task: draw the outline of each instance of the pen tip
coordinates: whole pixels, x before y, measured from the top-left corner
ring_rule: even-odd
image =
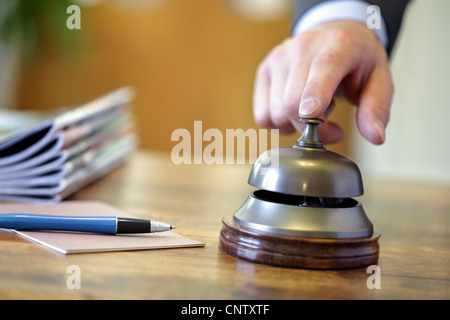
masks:
[[[176,229],[176,227],[174,226],[170,226],[170,229]]]

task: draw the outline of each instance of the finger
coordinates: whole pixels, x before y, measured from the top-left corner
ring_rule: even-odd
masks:
[[[348,72],[347,64],[351,58],[342,59],[339,55],[327,54],[320,54],[312,60],[310,69],[306,84],[301,98],[300,109],[299,113],[301,117],[305,117],[310,118],[317,117],[324,113],[331,102],[333,95],[341,81]]]
[[[340,142],[344,137],[344,133],[340,126],[336,123],[325,120],[324,117],[320,117],[325,121],[318,127],[318,132],[320,140],[325,144],[331,144]],[[297,131],[301,134],[304,130],[305,124],[301,122],[296,122],[298,123],[293,124]]]
[[[299,120],[299,111],[301,96],[304,86],[306,82],[307,74],[307,69],[308,67],[303,64],[299,63],[292,68],[287,79],[285,89],[284,95],[283,102],[285,113],[289,119],[292,125],[296,131],[302,132],[303,128],[302,124]]]
[[[386,61],[375,66],[369,77],[366,85],[363,89],[360,98],[356,114],[356,120],[360,133],[369,141],[375,144],[382,144],[385,140],[385,129],[389,119],[390,107],[394,90],[391,75]]]
[[[283,101],[285,112],[295,130],[299,132],[302,132],[304,128],[304,124],[301,122],[299,122],[299,110],[301,95],[304,85],[306,82],[306,78],[307,70],[305,73],[303,66],[294,66],[289,75],[286,84]]]
[[[256,123],[260,126],[267,128],[272,128],[273,126],[271,121],[269,112],[270,90],[270,82],[267,64],[263,62],[258,68],[256,73],[254,86],[253,97],[253,115]]]
[[[292,125],[289,116],[285,111],[283,104],[283,95],[285,86],[286,78],[286,71],[276,69],[271,73],[270,84],[270,99],[269,108],[270,118],[275,127],[279,128],[281,134],[288,134],[294,132],[295,130]]]
[[[327,118],[328,118],[334,109],[335,109],[336,105],[334,97],[333,97],[331,101],[331,102],[327,108],[324,113],[326,119]]]
[[[306,83],[310,67],[311,60],[310,55],[311,45],[311,41],[309,37],[303,37],[295,37],[291,42],[292,49],[291,64],[285,87],[283,102],[286,112],[294,123],[298,122],[299,116],[299,110],[301,97]]]
[[[290,123],[287,115],[284,109],[283,103],[283,99],[285,87],[288,71],[285,64],[285,56],[281,49],[277,48],[273,53],[270,60],[269,64],[270,82],[270,101],[269,105],[270,113],[270,117],[273,124],[281,128],[289,125]]]
[[[324,144],[331,144],[340,142],[344,137],[344,132],[338,124],[331,122],[327,119],[335,108],[336,104],[333,97],[330,104],[327,108],[325,112],[323,117],[321,117],[324,121],[324,123],[318,127],[318,133],[320,138]]]
[[[324,144],[331,144],[340,142],[344,137],[344,133],[340,126],[333,122],[327,121],[325,122],[319,126],[318,131],[319,137]]]
[[[333,122],[328,121],[327,119],[330,114],[335,108],[335,103],[334,98],[331,103],[323,115],[319,116],[320,120],[321,118],[325,122],[318,126],[318,131],[319,137],[324,144],[331,144],[340,142],[344,137],[344,133],[340,126]],[[303,122],[299,121],[294,125],[298,132],[303,132],[305,125]]]
[[[328,118],[332,112],[335,108],[336,104],[333,97],[331,102],[324,113],[325,114],[319,118],[324,119],[324,123],[319,126],[318,129],[319,138],[321,139],[324,144],[331,144],[340,142],[344,137],[344,133],[340,126],[336,123],[329,121]]]

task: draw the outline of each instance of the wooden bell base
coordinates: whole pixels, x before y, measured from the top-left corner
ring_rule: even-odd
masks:
[[[311,238],[273,234],[250,229],[235,223],[232,216],[223,217],[223,227],[220,234],[219,243],[219,248],[230,255],[254,262],[284,267],[318,269],[346,269],[363,267],[378,263],[379,247],[378,241],[381,233],[375,232],[371,237],[348,239],[333,239]]]

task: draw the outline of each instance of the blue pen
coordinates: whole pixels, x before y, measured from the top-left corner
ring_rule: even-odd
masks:
[[[80,232],[106,234],[110,235],[132,233],[150,233],[167,231],[176,227],[163,222],[141,219],[116,217],[114,216],[64,216],[48,215],[11,213],[13,214],[0,214],[0,228],[14,229],[19,230],[63,231]]]

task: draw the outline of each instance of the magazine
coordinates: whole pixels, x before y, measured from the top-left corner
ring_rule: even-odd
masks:
[[[137,138],[130,104],[134,96],[133,91],[130,87],[125,87],[105,95],[86,104],[73,108],[65,108],[47,115],[31,112],[23,112],[17,124],[26,127],[19,129],[8,127],[7,131],[13,131],[0,135],[0,200],[13,201],[44,202],[58,202],[111,171],[123,162],[137,147]],[[3,122],[8,121],[8,117],[0,115]],[[0,131],[5,128],[0,123]]]

